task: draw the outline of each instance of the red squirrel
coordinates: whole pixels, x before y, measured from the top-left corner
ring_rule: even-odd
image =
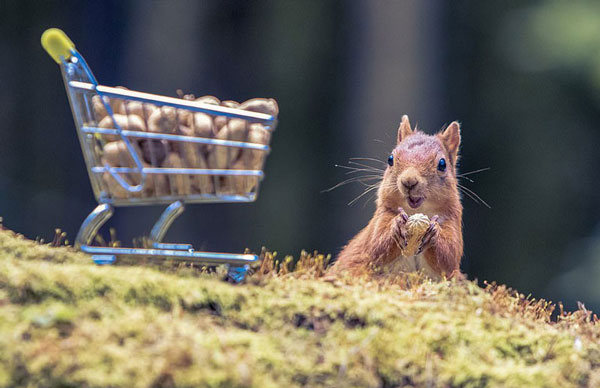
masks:
[[[377,192],[376,209],[371,220],[342,250],[330,271],[337,274],[347,274],[353,276],[364,274],[371,268],[379,268],[386,272],[401,271],[405,272],[422,271],[428,276],[435,279],[446,277],[462,277],[460,270],[460,263],[463,252],[462,219],[462,207],[457,185],[456,166],[460,141],[460,127],[458,122],[453,122],[437,135],[429,135],[411,128],[408,117],[404,114],[397,133],[397,144],[388,159],[388,164]],[[430,221],[415,256],[402,257],[402,249],[407,243],[406,223],[409,216],[417,213],[422,213],[428,216]]]

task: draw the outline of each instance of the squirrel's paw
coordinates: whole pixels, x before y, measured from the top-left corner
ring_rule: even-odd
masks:
[[[408,242],[407,240],[407,236],[406,223],[409,217],[402,207],[398,207],[398,214],[394,217],[393,228],[393,235],[398,245],[402,249],[406,247]]]
[[[439,236],[440,230],[440,226],[438,220],[440,216],[434,215],[430,220],[430,224],[428,228],[423,236],[420,244],[417,251],[417,255],[421,253],[426,249],[431,246],[435,244]]]

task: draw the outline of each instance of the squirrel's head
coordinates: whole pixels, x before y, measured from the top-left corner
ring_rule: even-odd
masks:
[[[460,142],[460,128],[458,122],[453,122],[438,134],[434,135],[428,135],[410,127],[408,116],[404,115],[397,134],[397,144],[388,159],[388,165],[378,192],[378,205],[382,205],[392,209],[403,207],[409,214],[419,212],[427,214],[444,213],[445,210],[460,203],[457,186],[456,167]]]

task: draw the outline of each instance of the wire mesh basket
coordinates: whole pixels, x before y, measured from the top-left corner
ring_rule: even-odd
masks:
[[[112,263],[120,256],[160,257],[195,261],[205,264],[227,263],[233,266],[242,266],[258,258],[253,255],[244,255],[194,251],[190,244],[165,244],[162,240],[169,226],[183,210],[183,203],[250,202],[256,200],[260,182],[264,176],[263,167],[278,114],[277,103],[271,99],[252,99],[240,104],[234,101],[220,101],[212,95],[196,99],[192,94],[174,98],[129,90],[125,88],[99,85],[83,58],[66,35],[59,29],[49,29],[42,36],[42,46],[60,66],[92,188],[99,205],[84,222],[76,239],[76,246],[85,252],[92,254],[96,263]],[[151,248],[121,248],[92,246],[91,243],[101,225],[113,214],[113,206],[153,205],[170,204],[150,233]]]

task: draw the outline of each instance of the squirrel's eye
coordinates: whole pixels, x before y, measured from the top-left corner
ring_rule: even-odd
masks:
[[[441,158],[438,163],[437,169],[442,172],[446,170],[446,162],[444,158]]]
[[[393,166],[394,158],[392,153],[390,156],[389,154],[388,161],[389,166]]]

